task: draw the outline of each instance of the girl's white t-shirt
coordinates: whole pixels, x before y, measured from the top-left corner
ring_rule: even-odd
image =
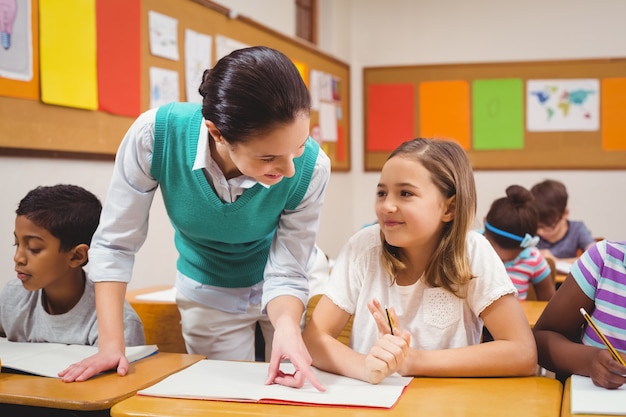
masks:
[[[355,234],[345,245],[335,263],[325,294],[339,307],[354,316],[350,344],[355,351],[367,354],[378,338],[378,331],[375,322],[366,304],[374,298],[378,299],[384,307],[394,307],[398,317],[397,326],[411,333],[411,348],[430,350],[456,348],[480,343],[483,325],[479,314],[493,302],[506,294],[515,294],[515,289],[501,260],[486,239],[477,232],[469,232],[466,239],[468,256],[474,278],[470,281],[466,298],[459,298],[445,289],[428,287],[422,279],[409,286],[400,286],[391,283],[391,278],[381,265],[381,252],[380,229],[377,224],[364,228]]]

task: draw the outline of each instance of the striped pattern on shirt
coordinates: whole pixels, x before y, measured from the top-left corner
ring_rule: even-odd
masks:
[[[546,278],[550,276],[551,270],[546,260],[537,248],[533,247],[529,247],[521,251],[519,255],[512,261],[505,262],[505,266],[508,274],[517,290],[518,294],[517,296],[518,300],[526,300],[528,293],[530,284],[535,285],[542,281]]]
[[[612,345],[618,350],[626,353],[626,241],[616,242],[605,240],[597,243],[584,253],[572,267],[570,272],[582,290],[590,299],[594,300],[595,308],[591,315],[597,326],[605,335]],[[604,348],[603,343],[590,327],[586,326],[582,340],[583,344]]]

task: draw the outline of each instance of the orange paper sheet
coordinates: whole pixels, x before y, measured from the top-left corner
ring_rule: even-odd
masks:
[[[608,78],[601,80],[601,116],[602,146],[603,150],[608,151],[622,151],[626,150],[626,112],[626,78]]]
[[[470,90],[468,82],[463,80],[454,80],[452,81],[443,81],[423,82],[419,84],[419,114],[420,136],[428,138],[454,139],[466,150],[470,149]]]
[[[96,31],[95,0],[40,0],[40,59],[41,99],[44,103],[85,109],[96,110],[98,106],[96,64]]]

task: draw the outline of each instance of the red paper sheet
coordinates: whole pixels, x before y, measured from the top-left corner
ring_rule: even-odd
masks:
[[[98,110],[126,116],[136,117],[141,112],[141,5],[140,0],[97,0],[96,5],[98,94]]]

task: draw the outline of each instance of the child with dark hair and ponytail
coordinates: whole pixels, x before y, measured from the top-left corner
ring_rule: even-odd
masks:
[[[536,235],[538,226],[538,214],[533,202],[533,197],[530,191],[519,185],[511,185],[506,190],[506,196],[494,201],[485,219],[485,227],[484,234],[504,263],[507,271],[518,292],[518,300],[526,300],[531,284],[538,300],[548,301],[555,292],[555,285],[550,278],[551,270],[549,265],[536,246],[539,239]]]

